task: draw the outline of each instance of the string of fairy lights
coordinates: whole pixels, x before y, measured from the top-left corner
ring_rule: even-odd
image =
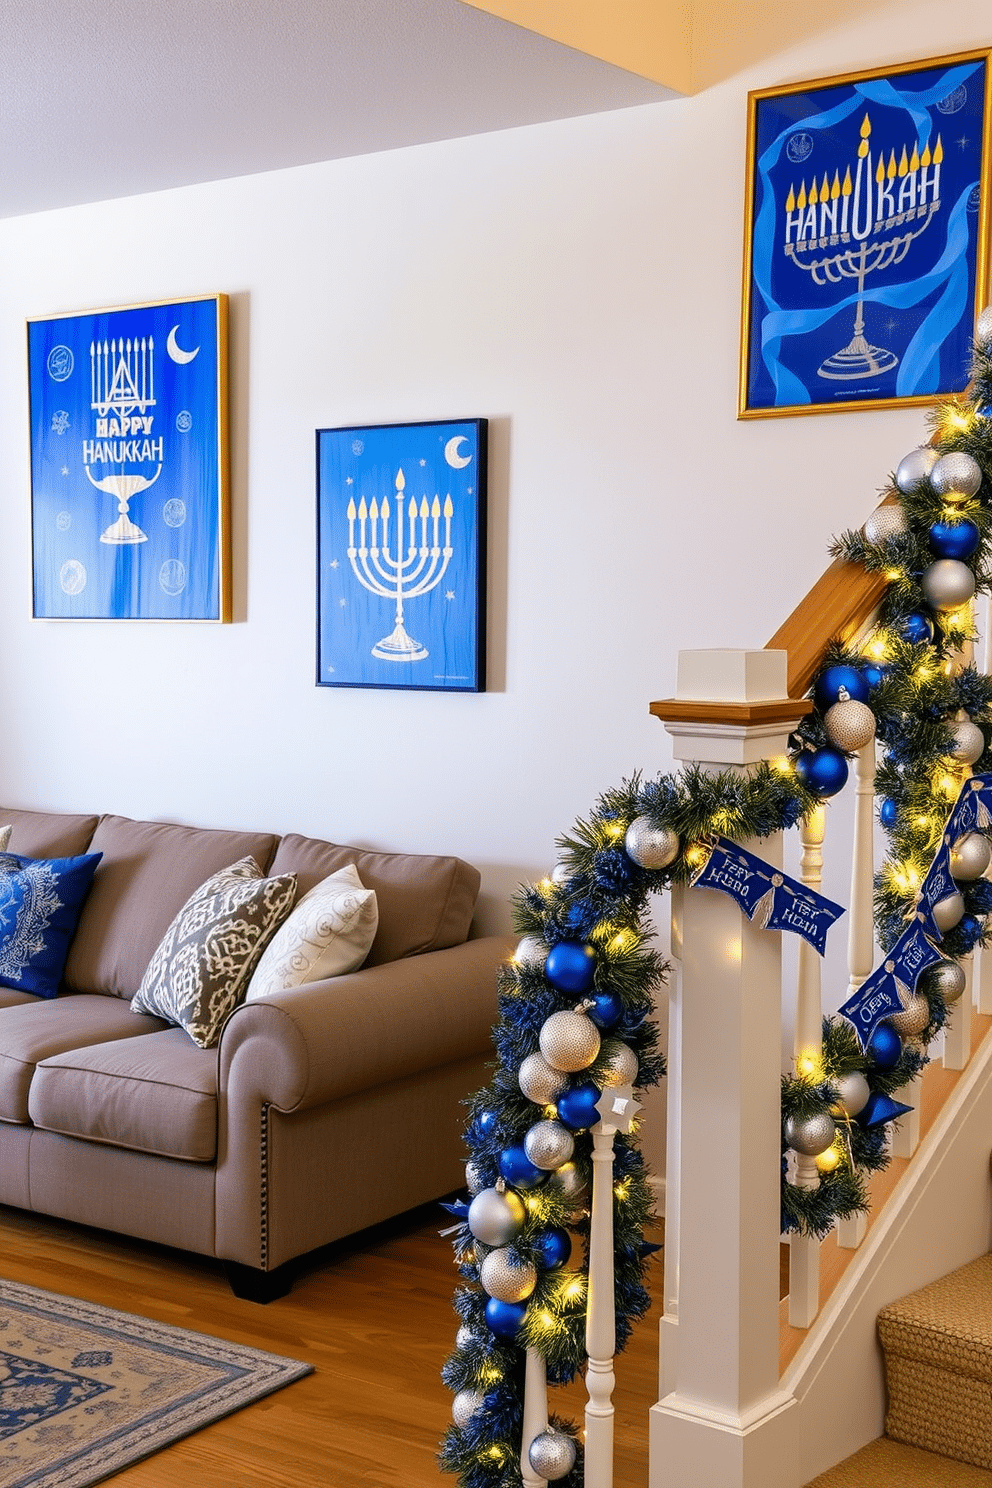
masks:
[[[934,408],[931,441],[905,455],[863,530],[842,534],[833,551],[887,578],[885,593],[872,634],[858,646],[828,645],[813,691],[815,707],[792,734],[788,758],[760,763],[749,774],[707,773],[693,764],[648,782],[636,777],[607,792],[559,843],[559,860],[549,879],[518,891],[511,909],[520,944],[500,971],[493,1079],[468,1103],[466,1201],[455,1205],[453,1243],[460,1280],[454,1299],[461,1326],[441,1374],[453,1394],[453,1418],[438,1460],[466,1488],[504,1488],[521,1482],[526,1351],[541,1355],[550,1386],[569,1383],[585,1364],[592,1131],[601,1118],[603,1093],[655,1084],[665,1072],[651,1013],[667,967],[652,947],[650,896],[696,876],[717,834],[738,842],[787,829],[845,787],[851,755],[877,739],[876,793],[888,851],[875,880],[874,927],[884,955],[914,917],[924,883],[965,780],[992,767],[992,681],[970,661],[974,596],[992,588],[992,307],[977,319],[970,391]],[[967,984],[961,962],[984,938],[992,886],[984,876],[992,855],[986,831],[974,829],[950,844],[950,890],[932,907],[939,955],[864,1045],[850,1022],[834,1014],[823,1020],[823,1043],[782,1080],[782,1229],[822,1237],[837,1220],[868,1210],[867,1177],[888,1163],[886,1128],[905,1108],[894,1097],[924,1067],[929,1046]],[[614,1139],[614,1275],[617,1351],[647,1308],[646,1271],[653,1248],[644,1238],[653,1203],[635,1122]],[[529,1469],[540,1479],[578,1488],[584,1477],[578,1427],[554,1412],[529,1447]],[[815,1159],[815,1188],[791,1181],[788,1153]]]

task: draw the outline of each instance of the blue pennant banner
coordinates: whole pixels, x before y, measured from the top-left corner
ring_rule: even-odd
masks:
[[[722,837],[717,837],[707,862],[692,879],[693,886],[719,890],[736,899],[742,910],[758,928],[789,930],[802,936],[823,956],[830,926],[845,912],[844,908],[777,870],[760,858]]]
[[[917,980],[924,969],[942,959],[941,954],[927,937],[923,924],[917,920],[896,942],[884,963],[871,973],[852,997],[839,1009],[839,1013],[853,1024],[864,1048],[880,1021],[905,1009],[913,993]]]
[[[976,831],[986,833],[992,832],[992,775],[975,775],[965,782],[948,823],[948,837],[953,841],[965,833]]]
[[[935,905],[959,891],[950,871],[950,852],[948,842],[945,836],[924,879],[920,889],[917,902],[912,913],[927,934],[939,940],[943,936],[934,916]]]

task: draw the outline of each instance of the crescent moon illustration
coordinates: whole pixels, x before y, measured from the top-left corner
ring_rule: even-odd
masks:
[[[200,350],[199,346],[191,351],[186,351],[179,347],[176,340],[176,334],[179,328],[178,324],[170,330],[167,340],[167,350],[171,359],[178,364],[184,364],[193,360]]]
[[[444,449],[444,455],[447,463],[454,468],[463,468],[471,462],[471,456],[464,457],[459,454],[459,446],[466,441],[465,436],[455,436],[448,441]]]

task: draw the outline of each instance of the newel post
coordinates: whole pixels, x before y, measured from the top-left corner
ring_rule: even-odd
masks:
[[[794,1401],[780,1391],[778,1373],[780,1202],[781,954],[780,935],[754,927],[731,898],[713,890],[680,887],[672,895],[672,953],[680,962],[672,985],[669,1057],[669,1141],[666,1180],[666,1314],[662,1327],[661,1398],[651,1412],[650,1488],[795,1488],[796,1458],[791,1446]],[[785,651],[681,652],[678,698],[651,705],[673,737],[675,756],[716,771],[739,770],[786,753],[788,736],[810,705],[787,697]],[[781,834],[747,844],[768,862],[781,865]]]

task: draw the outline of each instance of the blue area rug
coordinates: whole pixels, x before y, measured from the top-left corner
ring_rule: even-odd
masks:
[[[312,1365],[14,1283],[0,1282],[0,1488],[87,1488],[194,1431],[312,1372]]]

